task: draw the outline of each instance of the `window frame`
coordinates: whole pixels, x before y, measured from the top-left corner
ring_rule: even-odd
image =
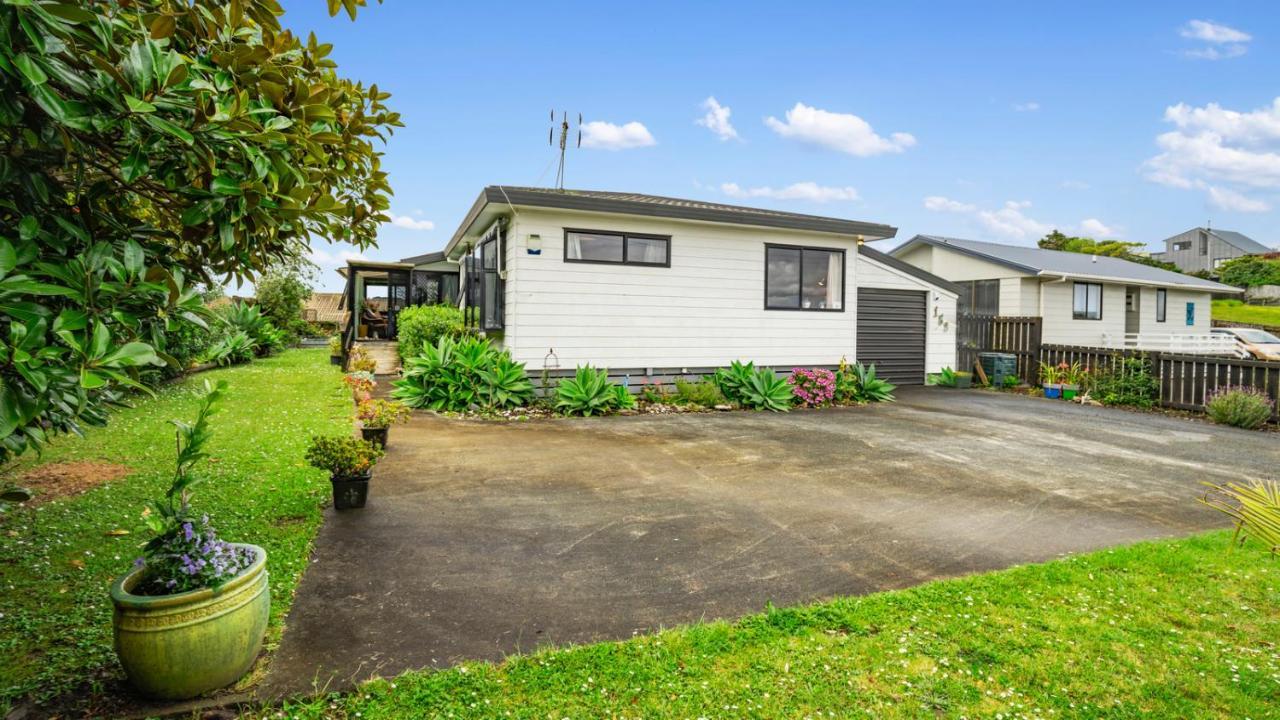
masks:
[[[830,247],[795,245],[776,243],[765,243],[763,268],[764,278],[763,309],[767,311],[799,311],[803,312],[844,313],[847,307],[847,255],[845,249]],[[841,271],[841,295],[839,308],[803,308],[804,268],[804,251],[814,251],[828,253],[838,253],[841,257],[840,265]],[[770,249],[791,250],[800,250],[800,260],[798,266],[797,288],[799,303],[794,307],[769,306],[769,259],[768,254]]]
[[[606,265],[625,265],[643,267],[655,267],[670,268],[672,257],[672,236],[658,234],[565,227],[563,231],[563,246],[562,253],[563,261],[567,263],[597,264]],[[623,255],[621,261],[570,258],[568,254],[568,235],[571,233],[617,236],[622,238]],[[664,241],[666,245],[666,262],[658,263],[628,260],[630,238]]]
[[[1167,323],[1167,306],[1168,292],[1166,288],[1156,288],[1156,299],[1155,318],[1157,323]]]
[[[1104,314],[1104,307],[1105,287],[1103,283],[1080,281],[1073,281],[1072,290],[1072,320],[1102,321]],[[1088,317],[1088,286],[1096,286],[1098,289],[1098,306],[1097,317]],[[1086,286],[1086,296],[1085,309],[1083,313],[1077,312],[1075,304],[1076,290],[1076,286]]]

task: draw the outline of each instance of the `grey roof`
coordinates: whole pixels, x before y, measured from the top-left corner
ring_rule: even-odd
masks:
[[[1239,232],[1206,228],[1206,231],[1218,237],[1225,242],[1248,254],[1262,254],[1274,252],[1274,250],[1265,246],[1249,237]]]
[[[446,260],[444,251],[437,251],[415,256],[404,258],[399,261],[402,263],[407,263],[415,265],[419,265],[430,264]]]
[[[959,286],[947,280],[897,258],[863,244],[858,249],[859,254],[888,266],[899,270],[931,284],[953,293],[960,294]]]
[[[1212,292],[1240,292],[1239,288],[1118,258],[1030,247],[1014,246],[988,242],[928,235],[918,235],[891,252],[895,257],[922,243],[945,248],[1002,265],[1028,274],[1056,276],[1089,277],[1156,285],[1190,287]]]
[[[625,192],[540,188],[509,186],[488,186],[482,192],[446,248],[451,249],[490,204],[542,207],[684,219],[862,236],[867,239],[881,239],[895,237],[898,228],[883,224],[694,200]]]

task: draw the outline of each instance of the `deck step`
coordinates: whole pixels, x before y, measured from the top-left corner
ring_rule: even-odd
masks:
[[[401,367],[401,362],[396,341],[357,341],[353,347],[363,348],[377,364],[375,371],[375,375],[386,375],[399,374]]]

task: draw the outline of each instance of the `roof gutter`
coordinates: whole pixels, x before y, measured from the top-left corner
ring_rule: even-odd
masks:
[[[1071,279],[1092,280],[1120,284],[1154,287],[1163,287],[1201,291],[1204,292],[1241,293],[1245,291],[1231,286],[1218,284],[1218,287],[1211,287],[1200,285],[1162,282],[1110,276],[1103,276],[1087,274],[1067,273],[1040,271],[1037,276],[1043,278],[1056,278],[1055,283]]]

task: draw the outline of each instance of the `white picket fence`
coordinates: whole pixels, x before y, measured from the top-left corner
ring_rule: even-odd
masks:
[[[1248,353],[1244,351],[1234,337],[1220,333],[1185,334],[1149,333],[1138,333],[1118,334],[1103,333],[1103,346],[1110,349],[1148,351],[1195,355],[1205,355],[1235,357],[1247,357]]]

